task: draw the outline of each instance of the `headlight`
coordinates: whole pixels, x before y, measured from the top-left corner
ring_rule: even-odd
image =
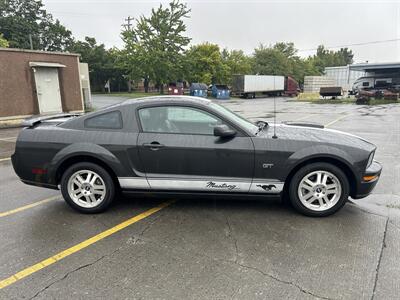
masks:
[[[373,152],[371,152],[368,159],[367,168],[372,164],[375,152],[374,150]]]

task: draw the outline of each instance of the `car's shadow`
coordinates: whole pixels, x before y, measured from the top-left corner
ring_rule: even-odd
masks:
[[[265,237],[266,232],[274,232],[274,239],[286,240],[290,244],[288,237],[295,232],[298,237],[309,239],[311,234],[316,237],[327,235],[334,239],[349,241],[367,231],[371,229],[371,224],[377,223],[370,221],[379,217],[359,209],[356,205],[349,203],[341,210],[332,216],[323,218],[310,218],[299,214],[290,207],[275,199],[262,200],[248,199],[196,199],[179,199],[175,197],[139,198],[130,198],[124,197],[117,200],[109,210],[100,214],[87,215],[76,212],[68,206],[62,200],[56,201],[47,207],[34,212],[24,222],[23,235],[28,237],[32,246],[41,247],[51,241],[59,249],[58,243],[62,241],[61,245],[71,245],[112,227],[168,200],[176,200],[173,204],[165,208],[148,218],[143,219],[131,228],[140,228],[156,218],[155,229],[160,223],[160,230],[164,236],[172,234],[189,235],[203,235],[208,233],[201,232],[201,228],[211,228],[216,231],[225,230],[227,219],[231,223],[238,235],[245,234],[256,239],[259,234]],[[194,232],[190,232],[195,228]]]

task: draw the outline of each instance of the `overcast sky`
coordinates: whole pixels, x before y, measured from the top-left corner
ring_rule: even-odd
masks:
[[[261,43],[268,45],[279,41],[294,42],[296,47],[300,50],[315,49],[320,43],[330,47],[387,40],[400,39],[400,1],[330,1],[326,0],[312,1],[234,1],[208,1],[202,0],[192,1],[188,0],[188,5],[191,10],[190,19],[187,19],[187,35],[192,38],[192,44],[208,41],[230,49],[241,49],[249,54]],[[43,0],[46,9],[62,22],[65,26],[71,30],[76,38],[82,39],[86,36],[91,36],[108,47],[116,46],[123,47],[120,37],[121,26],[128,16],[137,17],[143,14],[149,15],[152,7],[157,7],[161,1],[107,0]],[[355,62],[377,62],[400,61],[400,41],[389,42],[355,46],[349,46],[355,54]],[[302,57],[316,52],[313,50],[298,52]]]

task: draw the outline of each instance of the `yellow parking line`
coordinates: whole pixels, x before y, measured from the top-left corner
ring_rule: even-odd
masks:
[[[2,158],[1,157],[0,162],[5,161],[7,161],[11,159],[12,158],[8,157],[6,158]]]
[[[4,217],[20,212],[37,206],[54,200],[60,198],[60,195],[59,195],[44,199],[40,201],[27,205],[11,210],[3,212],[0,212],[0,218],[3,217]]]
[[[352,114],[346,114],[348,115],[343,115],[334,120],[330,122],[323,126],[328,127],[345,118],[351,115]]]
[[[4,288],[34,273],[65,258],[66,257],[75,253],[105,238],[135,223],[157,212],[173,203],[175,201],[167,201],[138,215],[127,220],[113,227],[90,238],[82,242],[63,251],[58,253],[53,256],[42,261],[34,265],[24,269],[13,275],[5,279],[0,281],[0,289]]]

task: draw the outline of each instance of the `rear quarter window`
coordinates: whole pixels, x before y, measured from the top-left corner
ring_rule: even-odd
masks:
[[[84,124],[86,128],[108,129],[122,129],[123,125],[122,118],[120,111],[111,111],[113,112],[109,112],[94,116],[85,120]]]

